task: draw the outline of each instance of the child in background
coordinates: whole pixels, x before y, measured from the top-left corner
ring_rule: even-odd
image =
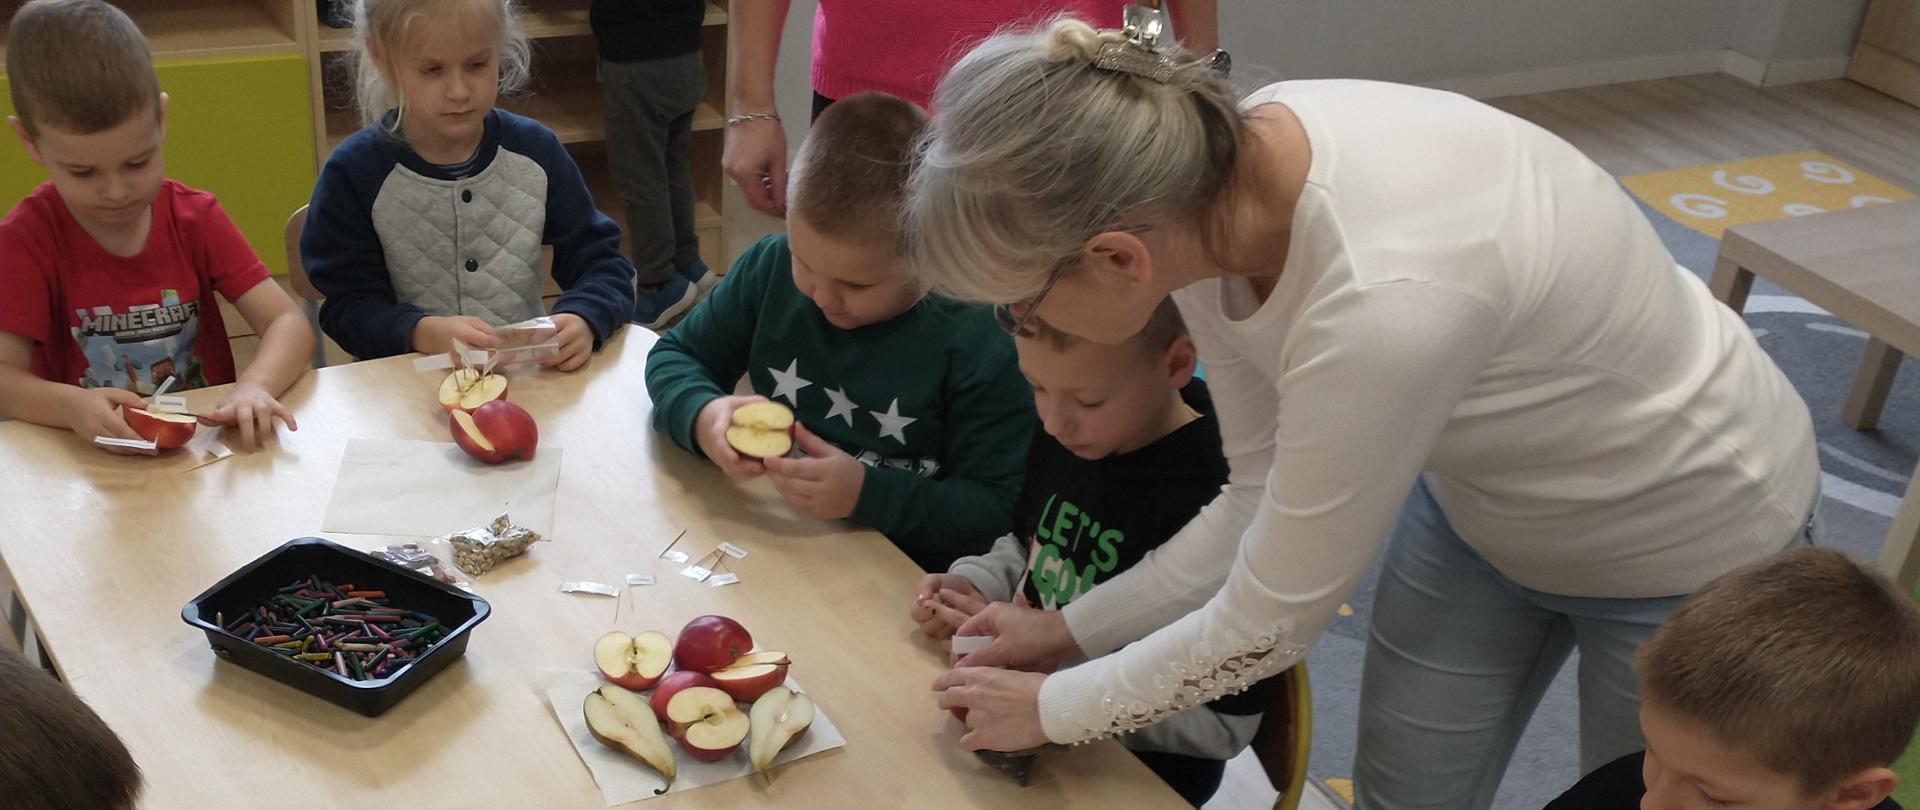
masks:
[[[553,277],[564,291],[552,308],[561,350],[542,363],[568,371],[579,368],[634,312],[633,266],[619,252],[620,229],[596,209],[580,171],[554,134],[539,123],[492,106],[503,89],[516,89],[527,80],[528,45],[507,0],[356,0],[353,17],[358,63],[357,103],[366,126],[332,151],[314,188],[300,249],[312,283],[327,297],[319,313],[323,330],[356,358],[372,358],[412,352],[446,353],[456,338],[475,348],[497,348],[495,328],[543,315],[541,245],[553,245]]]
[[[132,810],[143,783],[140,770],[119,738],[84,702],[48,673],[32,665],[14,651],[0,645],[0,746],[0,805],[10,810],[71,810],[75,808],[96,808],[100,810]]]
[[[625,226],[636,274],[638,297],[633,321],[657,332],[671,326],[719,281],[700,258],[694,218],[694,197],[688,151],[694,113],[708,89],[702,47],[706,0],[592,0],[589,16],[600,56],[599,73],[606,95],[606,138],[612,176],[625,205]]]
[[[1197,353],[1172,300],[1163,301],[1138,336],[1114,346],[1075,339],[1033,319],[1016,339],[1020,369],[1029,383],[1044,432],[1035,432],[1027,457],[1023,489],[1014,509],[1014,531],[999,538],[987,554],[959,559],[943,574],[930,574],[920,583],[911,615],[929,637],[945,639],[991,601],[1007,601],[1054,611],[1126,569],[1173,536],[1219,494],[1229,475],[1205,383],[1194,377]],[[1250,743],[1265,705],[1265,683],[1244,692],[1207,703],[1119,739],[1193,806],[1203,805],[1219,786],[1226,762]]]
[[[926,296],[909,277],[901,252],[898,211],[913,140],[926,124],[926,113],[899,98],[871,92],[848,98],[824,112],[797,156],[790,192],[789,235],[766,237],[746,252],[708,297],[655,345],[646,370],[655,428],[736,478],[766,474],[787,502],[812,517],[849,520],[879,530],[925,570],[942,570],[958,556],[986,551],[986,540],[1006,532],[1021,476],[1021,453],[1033,428],[1031,401],[1017,373],[1011,340],[996,327],[989,309]],[[769,398],[782,400],[796,413],[795,444],[807,457],[754,459],[735,452],[724,436],[735,408]],[[757,395],[729,395],[744,373]]]
[[[1641,694],[1640,724],[1648,749],[1600,767],[1551,804],[1547,810],[1592,810],[1736,807],[1769,810],[1898,810],[1890,796],[1899,779],[1889,766],[1902,755],[1920,723],[1920,608],[1882,576],[1835,550],[1802,547],[1723,575],[1692,594],[1636,652]]]
[[[50,177],[0,221],[0,416],[69,429],[83,437],[139,440],[118,409],[147,407],[143,398],[171,375],[175,390],[236,384],[201,421],[238,428],[243,447],[253,448],[273,432],[275,418],[297,430],[291,412],[276,399],[305,371],[314,344],[310,329],[287,293],[269,279],[266,269],[212,195],[165,178],[162,152],[167,98],[159,89],[146,39],[125,13],[101,0],[33,0],[12,18],[5,61],[15,115],[8,122],[33,161],[47,168]],[[261,339],[255,359],[238,376],[216,294],[230,301]]]

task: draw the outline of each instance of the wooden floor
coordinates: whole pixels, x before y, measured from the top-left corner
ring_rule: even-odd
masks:
[[[1909,191],[1920,191],[1920,109],[1844,79],[1769,88],[1755,87],[1724,73],[1694,76],[1489,100],[1491,104],[1539,124],[1568,140],[1613,174],[1620,176],[1818,148]]]
[[[1811,149],[1825,151],[1898,186],[1920,194],[1920,109],[1843,79],[1761,89],[1724,73],[1703,75],[1494,99],[1488,103],[1534,122],[1570,141],[1611,173],[1621,176]],[[1230,763],[1225,781],[1205,810],[1248,810],[1271,807],[1276,794],[1249,753]],[[1334,806],[1319,795],[1311,795],[1302,808]],[[1309,765],[1316,776],[1348,776],[1328,773]]]

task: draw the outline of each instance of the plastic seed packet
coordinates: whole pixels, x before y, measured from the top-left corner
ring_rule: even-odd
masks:
[[[449,535],[437,541],[451,544],[453,562],[461,570],[474,577],[483,575],[502,562],[524,553],[531,544],[542,539],[538,533],[530,529],[512,524],[508,515],[503,514],[486,527],[478,527]]]
[[[463,577],[459,576],[446,561],[419,544],[408,543],[377,547],[366,552],[371,556],[397,564],[468,592],[472,592],[472,584]]]

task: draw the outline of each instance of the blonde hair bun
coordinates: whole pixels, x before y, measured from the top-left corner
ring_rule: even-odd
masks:
[[[1097,60],[1103,47],[1110,43],[1125,41],[1125,34],[1118,30],[1097,30],[1087,23],[1073,18],[1060,18],[1053,22],[1045,34],[1046,47],[1049,58],[1056,62],[1078,61],[1091,63]]]

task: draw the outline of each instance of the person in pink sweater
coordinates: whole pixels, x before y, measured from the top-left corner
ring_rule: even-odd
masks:
[[[1058,14],[1070,14],[1098,27],[1118,27],[1125,0],[819,0],[813,25],[811,78],[814,117],[832,101],[861,91],[882,91],[929,108],[935,85],[955,59],[985,37],[1008,25],[1041,23]],[[775,109],[774,73],[790,0],[758,0],[734,5],[730,19],[735,39],[729,72],[736,109],[728,121],[723,158],[723,169],[741,186],[750,205],[766,214],[785,217],[787,139]],[[1183,47],[1194,53],[1211,53],[1218,45],[1217,0],[1163,0]],[[1153,0],[1135,0],[1142,5],[1163,5]]]

